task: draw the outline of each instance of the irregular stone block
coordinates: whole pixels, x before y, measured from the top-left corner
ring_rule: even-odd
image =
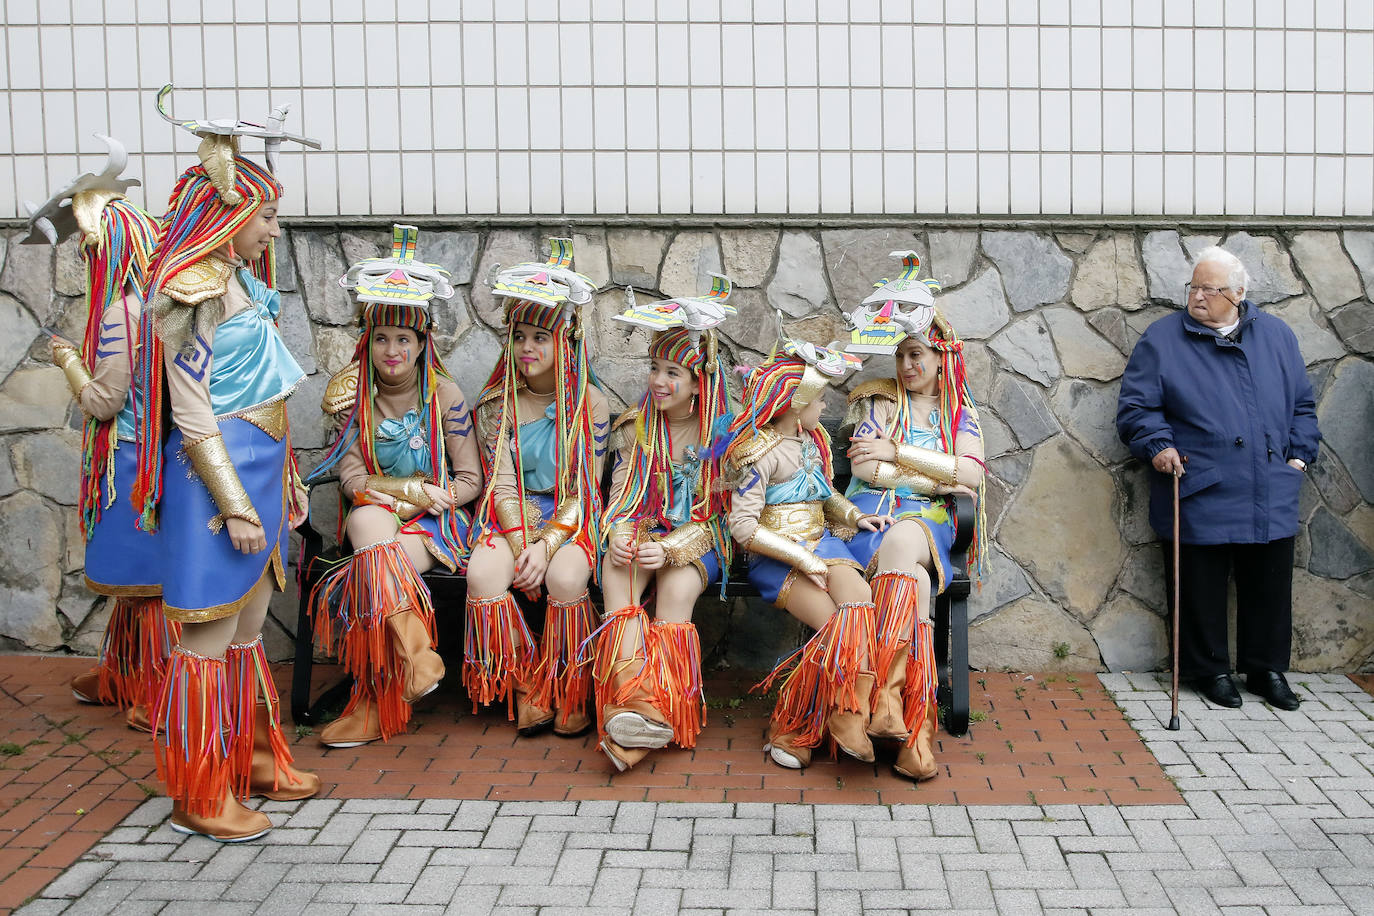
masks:
[[[0,335],[0,379],[6,378],[25,357],[39,332],[40,325],[15,297],[4,293],[0,293],[0,327],[6,332]]]
[[[1010,428],[990,411],[984,409],[980,413],[979,420],[983,441],[985,458],[992,458],[1007,455],[1018,448],[1017,442]]]
[[[298,276],[299,291],[303,296],[310,315],[315,322],[338,326],[350,324],[356,320],[357,309],[350,294],[338,285],[338,280],[346,271],[348,266],[339,250],[337,236],[311,231],[297,231],[292,233],[291,240]]]
[[[1318,303],[1327,311],[1361,297],[1362,293],[1359,277],[1353,265],[1342,248],[1339,234],[1329,231],[1309,231],[1298,233],[1291,238],[1290,248],[1297,266],[1310,287]]]
[[[848,340],[848,334],[843,318],[836,312],[827,310],[827,312],[796,320],[784,322],[785,333],[792,338],[811,342],[823,346],[838,342],[842,344]],[[885,371],[878,374],[881,376],[891,377],[891,367],[883,367]],[[878,362],[885,362],[880,356]]]
[[[10,452],[16,479],[20,487],[32,490],[63,505],[72,506],[77,505],[79,486],[78,470],[81,460],[81,433],[70,428],[37,432],[15,438]]]
[[[1103,662],[1109,671],[1152,671],[1168,668],[1170,649],[1165,621],[1128,594],[1118,593],[1092,621],[1091,631],[1101,653]]]
[[[1037,233],[1021,231],[995,231],[982,233],[982,249],[996,264],[1002,277],[1008,301],[1014,311],[1026,311],[1038,305],[1062,301],[1068,291],[1073,262],[1048,238]]]
[[[1328,329],[1315,302],[1310,297],[1300,296],[1282,303],[1265,307],[1264,311],[1281,319],[1293,330],[1298,339],[1300,351],[1308,364],[1325,360],[1337,359],[1347,354],[1345,347],[1332,331]]]
[[[8,638],[30,649],[40,651],[52,651],[62,647],[64,636],[55,611],[58,598],[57,591],[19,588],[6,584],[7,580],[0,579],[0,637]]]
[[[1115,416],[1120,384],[1096,385],[1077,379],[1069,379],[1057,387],[1050,400],[1053,411],[1066,431],[1104,465],[1116,464],[1130,457],[1129,451],[1118,437],[1115,424]]]
[[[92,613],[103,601],[103,597],[92,592],[86,587],[84,575],[68,575],[63,578],[62,594],[57,604],[58,615],[65,620],[69,628],[73,631],[79,630]]]
[[[352,362],[355,354],[360,330],[356,327],[333,327],[325,325],[316,325],[314,332],[314,348],[318,370],[327,374],[332,375]]]
[[[1250,275],[1250,288],[1245,291],[1246,298],[1260,305],[1285,299],[1304,293],[1304,288],[1293,271],[1291,259],[1275,238],[1267,236],[1255,236],[1245,232],[1239,232],[1227,237],[1224,247],[1242,261]]]
[[[1096,241],[1096,234],[1089,232],[1056,232],[1055,239],[1062,248],[1077,254],[1082,254]]]
[[[5,440],[0,440],[0,497],[8,496],[19,489],[10,458],[9,442]]]
[[[1329,313],[1330,321],[1336,332],[1351,349],[1367,356],[1374,355],[1374,307],[1367,301],[1358,301]]]
[[[63,372],[51,364],[15,370],[0,389],[0,432],[21,431],[65,426],[67,417],[74,403]]]
[[[474,310],[469,300],[469,287],[460,287],[455,289],[453,296],[446,300],[435,299],[431,301],[430,306],[434,322],[433,336],[439,353],[447,352],[452,346],[472,325]]]
[[[978,669],[1024,671],[1098,671],[1102,668],[1096,644],[1086,627],[1053,603],[1037,597],[1025,597],[995,614],[971,623],[969,634],[970,664]],[[1062,658],[1054,651],[1059,644],[1068,644],[1067,654]]]
[[[789,317],[803,317],[834,303],[824,276],[821,243],[808,233],[793,231],[782,232],[774,277],[766,289],[768,306],[772,309],[780,309]]]
[[[1145,234],[1141,246],[1147,282],[1148,295],[1151,299],[1168,301],[1177,305],[1182,302],[1183,288],[1191,279],[1192,267],[1180,246],[1179,233],[1173,230],[1157,230]]]
[[[480,260],[470,293],[471,304],[481,320],[494,327],[502,327],[502,300],[493,295],[487,282],[494,265],[509,267],[517,264],[545,260],[546,254],[542,247],[545,243],[534,230],[520,230],[498,229],[491,232]],[[577,267],[575,250],[573,267]]]
[[[619,356],[603,358],[597,362],[596,369],[597,376],[611,404],[611,413],[612,417],[639,401],[643,394],[647,383],[647,365],[645,359]]]
[[[756,362],[771,349],[777,338],[775,313],[769,306],[763,290],[746,288],[733,290],[730,301],[738,308],[738,315],[722,324],[718,331],[723,338],[756,355],[750,360],[746,360],[744,352],[736,355],[743,361]]]
[[[1115,505],[1114,520],[1126,542],[1132,546],[1155,542],[1159,537],[1150,524],[1149,517],[1150,475],[1155,473],[1148,464],[1136,461],[1123,465],[1114,472],[1118,485],[1119,495]]]
[[[1127,233],[1115,233],[1093,244],[1081,261],[1073,283],[1071,298],[1074,305],[1081,310],[1090,311],[1107,306],[1118,306],[1127,310],[1135,310],[1143,306],[1146,296],[1145,277],[1136,254],[1133,235]]]
[[[1117,583],[1118,587],[1136,597],[1154,614],[1162,617],[1168,614],[1167,584],[1163,551],[1158,542],[1133,547],[1129,551]]]
[[[1006,483],[1009,487],[1016,488],[1024,482],[1029,473],[1032,456],[1028,453],[1019,453],[1012,455],[1004,455],[989,461],[989,471],[991,476]]]
[[[435,264],[449,272],[451,282],[456,286],[472,283],[477,261],[477,253],[480,243],[480,233],[467,231],[440,231],[422,230],[419,240],[419,257],[426,263]],[[589,243],[585,252],[577,245],[575,237],[574,251],[580,272],[586,274],[585,266],[596,266],[594,246]],[[602,247],[602,265],[604,277],[604,232],[601,237]]]
[[[1374,601],[1331,580],[1319,577],[1299,568],[1293,571],[1293,614],[1294,618],[1292,664],[1293,671],[1339,671],[1354,670],[1367,662],[1374,640]]]
[[[53,250],[48,244],[34,245],[19,244],[13,239],[7,250],[4,266],[0,273],[0,290],[17,297],[41,325],[50,322],[51,301],[54,293],[53,280]]]
[[[942,312],[950,321],[961,338],[967,340],[988,338],[1006,325],[1010,319],[1010,314],[999,274],[995,268],[989,268],[963,287],[937,297],[937,303]]]
[[[614,316],[620,314],[625,306],[625,291],[618,288],[612,288],[595,295],[593,306],[593,347],[591,358],[596,359],[613,356],[639,357],[645,360],[647,372],[647,350],[653,334],[648,329],[614,320]],[[637,295],[638,302],[650,301],[654,297]]]
[[[54,252],[54,289],[59,295],[71,297],[80,297],[85,295],[88,278],[86,268],[80,254],[81,233],[77,232],[70,236],[57,246]]]
[[[1374,297],[1374,231],[1362,230],[1345,230],[1343,234],[1344,247],[1359,271],[1363,281],[1366,297]]]
[[[684,231],[678,233],[673,239],[664,258],[659,283],[660,290],[668,297],[698,296],[711,288],[711,274],[723,273],[720,251],[715,238],[711,232],[699,231]]]
[[[498,335],[481,323],[474,323],[463,337],[444,357],[445,365],[471,405],[475,405],[476,400],[504,352],[505,337]]]
[[[1127,314],[1125,318],[1127,346],[1125,353],[1129,354],[1133,349],[1139,338],[1148,327],[1157,321],[1179,309],[1160,306],[1151,306],[1138,312]]]
[[[990,403],[999,418],[1009,426],[1021,447],[1029,448],[1059,432],[1060,427],[1052,412],[1046,404],[1042,392],[1034,384],[1007,374],[1000,374],[994,384]]]
[[[1325,503],[1338,514],[1345,515],[1360,504],[1361,497],[1358,489],[1338,457],[1324,444],[1320,449],[1319,458],[1307,468],[1307,479],[1311,481]]]
[[[1124,371],[1126,360],[1122,353],[1093,331],[1083,316],[1068,308],[1048,308],[1039,313],[1050,330],[1065,375],[1108,381],[1119,378]]]
[[[273,282],[274,288],[283,293],[292,292],[298,292],[298,278],[293,255],[292,230],[283,229],[282,237],[274,241],[273,245],[274,263],[274,275]]]
[[[1087,316],[1088,323],[1123,354],[1129,354],[1130,346],[1125,316],[1121,310],[1110,307],[1106,307],[1093,312]]]
[[[988,403],[992,386],[997,370],[986,343],[981,341],[964,339],[963,348],[967,386],[976,403],[980,405]]]
[[[328,373],[319,372],[305,377],[295,392],[286,402],[293,448],[323,448],[326,444],[326,417],[320,406],[330,377]]]
[[[668,233],[659,230],[617,228],[609,230],[610,264],[611,282],[622,285],[630,285],[642,290],[658,290],[659,269],[668,239]]]
[[[1126,551],[1112,516],[1116,493],[1112,477],[1067,437],[1058,436],[1036,449],[1029,478],[1019,492],[998,533],[1000,545],[1054,597],[1079,616],[1087,619],[1095,615],[1117,577]],[[1057,520],[1072,519],[1072,524],[1057,524]]]
[[[299,293],[281,293],[281,312],[278,326],[281,338],[296,361],[307,374],[314,373],[318,368],[314,353],[314,343],[311,322],[304,303]]]
[[[971,622],[997,611],[1031,592],[1025,573],[1005,552],[995,546],[991,546],[985,559],[981,579],[981,586],[972,590],[968,600],[968,614]]]
[[[1311,552],[1307,567],[1311,573],[1332,579],[1345,579],[1365,572],[1374,567],[1374,557],[1338,518],[1325,508],[1319,508],[1307,525]]]
[[[1374,448],[1369,447],[1374,441],[1374,364],[1351,356],[1337,364],[1332,381],[1318,407],[1318,421],[1326,444],[1340,459],[1358,487],[1365,502],[1374,502]]]
[[[393,234],[390,229],[360,227],[341,232],[339,237],[340,245],[346,265],[350,266],[366,259],[391,256]]]
[[[821,238],[826,268],[835,299],[844,311],[853,310],[873,289],[874,283],[883,278],[892,278],[901,271],[901,262],[891,256],[891,252],[914,250],[924,257],[924,247],[915,233],[909,230],[895,228],[822,230]],[[922,275],[929,275],[923,268]]]
[[[0,529],[8,533],[0,543],[0,583],[22,592],[48,596],[46,611],[50,617],[61,586],[61,563],[63,555],[62,533],[57,514],[42,497],[34,493],[22,491],[0,501]],[[6,605],[0,600],[0,634],[10,635],[6,629]]]
[[[767,277],[773,265],[780,235],[780,230],[724,229],[719,234],[721,252],[726,275],[739,287],[759,287]]]
[[[989,347],[1009,368],[1046,387],[1063,374],[1049,330],[1041,316],[1036,314],[1012,324],[989,341]]]
[[[64,550],[62,566],[63,574],[67,575],[81,571],[84,566],[85,536],[82,526],[82,522],[79,512],[59,512],[63,526],[63,536]]]
[[[1191,234],[1183,237],[1182,242],[1184,248],[1190,261],[1195,261],[1199,253],[1206,248],[1221,244],[1221,236],[1216,234]]]

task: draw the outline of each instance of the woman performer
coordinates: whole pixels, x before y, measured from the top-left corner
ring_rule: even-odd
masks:
[[[330,381],[322,408],[331,415],[349,411],[339,439],[311,478],[337,468],[343,495],[353,504],[345,523],[352,554],[317,584],[314,609],[321,643],[333,649],[332,606],[341,632],[339,653],[354,680],[350,700],[342,715],[321,732],[320,743],[332,747],[353,747],[400,733],[410,720],[413,702],[437,688],[446,670],[437,652],[430,592],[419,576],[439,562],[452,573],[465,565],[470,518],[464,509],[481,491],[481,468],[469,407],[435,351],[429,300],[454,294],[446,270],[414,260],[418,229],[394,226],[392,257],[367,259],[354,265],[339,282],[359,298],[361,333],[353,362]]]
[[[861,567],[844,542],[859,530],[880,531],[891,521],[886,516],[864,513],[834,490],[829,436],[820,425],[824,389],[861,363],[858,357],[783,337],[779,313],[780,342],[768,359],[747,376],[743,408],[727,432],[725,458],[742,479],[733,495],[728,525],[734,538],[749,554],[749,578],[762,596],[817,631],[811,640],[777,667],[762,686],[766,688],[785,673],[765,748],[775,763],[795,770],[809,765],[813,750],[828,733],[833,746],[866,763],[875,760],[866,729],[873,678],[870,662],[874,609]]]
[[[124,191],[138,181],[118,178],[128,158],[123,146],[112,138],[96,134],[110,148],[106,168],[99,174],[84,174],[57,193],[31,216],[29,243],[45,239],[55,245],[74,229],[81,232],[79,251],[85,265],[88,311],[82,349],[55,335],[51,342],[53,362],[61,368],[85,417],[78,503],[85,544],[86,587],[113,602],[97,667],[72,680],[73,695],[82,702],[111,704],[127,708],[126,721],[134,729],[150,731],[149,708],[156,699],[167,658],[179,635],[179,626],[162,614],[158,536],[138,530],[128,493],[136,473],[132,360],[137,347],[142,283],[158,230],[154,221],[125,198]]]
[[[172,656],[154,716],[156,767],[173,801],[172,828],[229,843],[256,838],[272,827],[268,817],[239,803],[252,792],[278,801],[310,797],[320,789],[317,775],[294,770],[280,722],[280,708],[260,634],[272,592],[284,588],[288,525],[304,517],[304,498],[291,454],[284,400],[304,376],[276,331],[281,299],[270,285],[281,186],[269,171],[237,155],[237,136],[205,130],[200,150],[202,164],[186,169],[174,187],[149,269],[137,379],[145,408],[139,418],[139,477],[133,492],[146,530],[161,522],[164,558],[163,595],[167,616],[182,623],[182,637]],[[163,430],[164,398],[169,402],[172,429]]]
[[[486,490],[477,507],[468,576],[464,683],[475,706],[504,699],[521,735],[531,735],[551,727],[565,738],[582,734],[593,724],[587,707],[591,691],[591,667],[576,655],[593,630],[595,613],[587,592],[598,549],[601,505],[599,485],[609,431],[608,403],[589,367],[583,335],[594,284],[572,270],[571,240],[554,238],[548,263],[523,264],[498,272],[492,291],[505,299],[503,318],[509,330],[505,351],[478,399],[475,424],[482,439]],[[533,597],[543,588],[548,597],[541,639],[532,635],[510,590],[512,586]]]
[[[613,428],[615,458],[610,499],[605,515],[607,549],[602,563],[601,582],[606,608],[614,608],[597,635],[595,669],[600,747],[621,772],[671,740],[691,749],[704,721],[700,640],[691,619],[696,599],[729,568],[732,552],[724,521],[727,507],[718,458],[706,454],[717,422],[731,420],[723,366],[713,328],[737,311],[727,303],[730,280],[715,275],[711,291],[701,298],[680,298],[636,307],[631,291],[628,310],[615,319],[651,329],[649,386],[639,406],[620,415]],[[654,620],[651,627],[641,596],[649,585],[654,585]]]
[[[854,388],[845,425],[851,427],[852,480],[847,494],[862,511],[889,514],[898,521],[884,533],[861,533],[850,542],[851,553],[865,566],[877,609],[875,669],[883,681],[874,692],[870,736],[903,741],[893,768],[898,774],[917,781],[935,777],[934,740],[937,716],[937,680],[930,613],[933,574],[937,595],[953,577],[949,551],[955,534],[952,493],[961,492],[977,497],[983,481],[983,451],[976,409],[966,386],[962,344],[949,323],[933,306],[938,281],[917,279],[920,262],[915,252],[903,252],[904,272],[894,281],[884,280],[850,317],[855,351],[896,354],[897,379],[877,379]],[[973,519],[976,537],[969,564],[975,568],[981,556],[982,519]]]

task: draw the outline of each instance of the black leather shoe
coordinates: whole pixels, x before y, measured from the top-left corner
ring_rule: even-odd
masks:
[[[1194,688],[1213,703],[1219,706],[1227,708],[1238,708],[1242,706],[1243,700],[1229,674],[1220,674],[1194,679]]]
[[[1299,708],[1300,700],[1292,691],[1282,673],[1270,671],[1249,672],[1246,681],[1246,687],[1249,692],[1262,697],[1272,706],[1287,711],[1293,711]]]

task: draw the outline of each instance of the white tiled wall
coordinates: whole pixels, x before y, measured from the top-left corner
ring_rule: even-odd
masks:
[[[177,115],[262,119],[273,104],[292,103],[291,127],[323,140],[325,151],[283,154],[288,215],[856,213],[1374,215],[1374,0],[270,0],[3,0],[0,76],[8,118],[0,118],[0,218],[22,214],[21,202],[100,162],[96,130],[123,139],[156,211],[197,141],[161,121],[153,109],[155,90],[170,79]]]

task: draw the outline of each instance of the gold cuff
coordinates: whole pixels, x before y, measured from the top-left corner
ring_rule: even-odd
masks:
[[[704,522],[688,522],[657,539],[664,549],[667,564],[674,567],[688,566],[708,552],[712,546],[711,530]]]
[[[393,506],[398,518],[403,521],[407,521],[426,511],[419,506],[404,499],[396,499]]]
[[[433,505],[434,500],[424,488],[424,480],[419,477],[399,477],[380,475],[369,475],[366,479],[366,488],[389,496],[396,500],[406,502],[421,509],[427,509]]]
[[[81,354],[75,347],[60,345],[53,349],[53,361],[63,371],[73,396],[79,400],[81,392],[92,380],[92,376],[84,364]]]
[[[550,521],[541,528],[535,539],[545,543],[550,559],[564,543],[580,529],[581,507],[577,500],[565,499],[556,509]]]
[[[833,493],[823,503],[824,512],[830,530],[835,536],[847,541],[853,538],[858,530],[858,521],[864,516],[860,509],[840,493]]]
[[[746,550],[783,562],[804,574],[824,574],[828,568],[826,563],[803,545],[795,542],[765,526],[759,525],[744,546]]]
[[[902,442],[896,444],[896,462],[903,470],[920,474],[940,484],[951,486],[957,483],[957,457],[940,451],[921,447]]]
[[[912,471],[907,471],[890,462],[882,461],[877,462],[869,482],[878,487],[892,489],[904,487],[915,493],[926,495],[933,494],[939,486],[938,482],[922,474]]]
[[[193,468],[208,490],[220,514],[209,522],[211,530],[217,533],[222,527],[225,519],[236,518],[261,526],[261,521],[248,496],[235,469],[221,434],[217,433],[197,442],[185,445],[184,450]]]
[[[512,550],[517,556],[525,549],[526,543],[523,525],[525,520],[522,503],[518,496],[508,495],[495,500],[494,509],[497,521]]]

